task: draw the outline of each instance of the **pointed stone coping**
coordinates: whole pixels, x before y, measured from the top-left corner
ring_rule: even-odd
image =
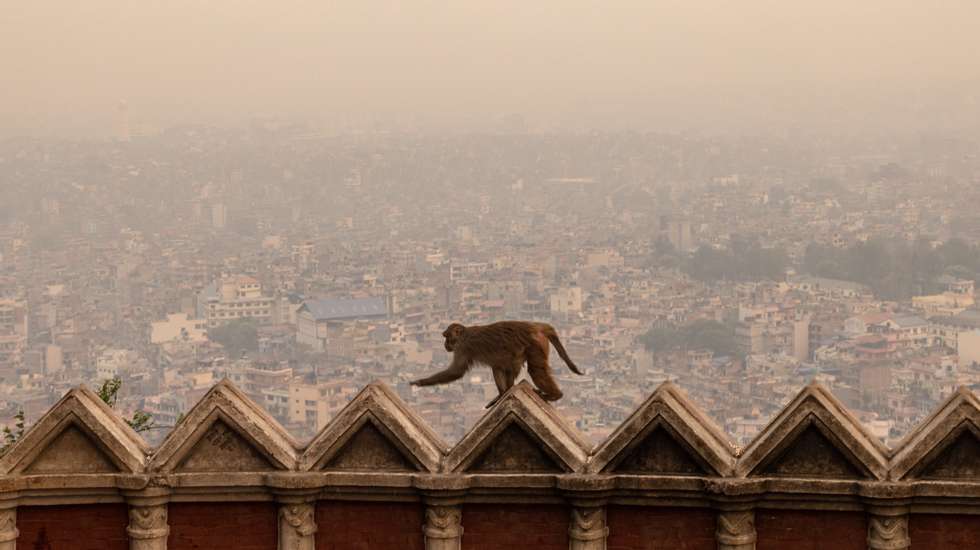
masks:
[[[766,427],[743,452],[736,463],[735,474],[739,477],[754,475],[761,469],[773,463],[808,429],[815,429],[836,447],[837,452],[850,461],[854,467],[869,478],[882,480],[887,478],[889,451],[881,442],[868,432],[852,414],[822,385],[814,382],[803,389]]]
[[[609,437],[596,451],[589,463],[587,470],[591,473],[614,473],[617,466],[655,430],[665,428],[676,441],[707,474],[718,476],[730,476],[735,466],[734,445],[722,431],[688,399],[676,385],[666,381],[658,387]]]
[[[275,468],[285,470],[295,469],[297,461],[297,444],[284,428],[229,381],[224,379],[211,389],[187,414],[168,436],[150,459],[149,470],[169,473],[179,470],[179,466],[193,451],[202,438],[215,423],[222,422],[238,435]]]
[[[954,392],[931,414],[923,421],[899,443],[891,461],[890,479],[899,480],[915,477],[931,464],[952,444],[967,431],[980,432],[980,401],[967,387],[960,387]]]
[[[0,473],[31,475],[25,472],[66,430],[77,429],[95,448],[96,454],[101,454],[121,473],[138,473],[144,470],[147,456],[151,450],[145,441],[93,391],[85,386],[80,386],[71,390],[29,429],[11,450],[0,459]],[[91,468],[72,463],[80,458],[76,456],[51,456],[51,460],[65,464],[54,464],[59,473],[91,473]]]
[[[527,381],[522,381],[507,392],[500,399],[456,445],[445,458],[444,471],[457,473],[466,471],[493,444],[497,437],[515,423],[540,442],[541,450],[569,473],[581,473],[585,467],[590,446],[582,435],[559,416],[553,407],[542,400]]]
[[[374,381],[358,393],[354,398],[309,444],[299,460],[299,470],[306,471],[321,468],[345,448],[348,443],[367,423],[371,423],[405,457],[421,472],[438,472],[441,461],[448,447],[431,428],[398,397],[396,393],[382,382]]]

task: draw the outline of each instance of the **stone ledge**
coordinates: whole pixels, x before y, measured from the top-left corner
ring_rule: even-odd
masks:
[[[0,461],[0,506],[121,502],[142,494],[163,494],[171,501],[274,500],[289,492],[329,499],[484,502],[610,502],[657,506],[739,507],[752,506],[810,509],[860,510],[875,506],[907,506],[914,510],[980,514],[980,456],[967,452],[980,432],[980,400],[961,388],[921,424],[893,451],[874,439],[827,390],[815,384],[806,387],[740,455],[728,440],[673,384],[661,386],[605,442],[594,448],[526,383],[514,387],[451,449],[388,388],[379,382],[371,384],[310,444],[301,448],[280,425],[226,380],[207,394],[158,449],[152,449],[109,408],[99,405],[90,390],[81,387],[68,393]],[[81,445],[85,450],[77,455],[60,452]],[[369,435],[356,434],[370,423]],[[356,462],[368,456],[368,467]]]

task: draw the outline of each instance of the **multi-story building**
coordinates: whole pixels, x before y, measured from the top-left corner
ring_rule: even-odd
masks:
[[[307,300],[299,309],[297,315],[297,328],[296,337],[297,343],[309,346],[317,351],[325,351],[329,338],[331,325],[349,321],[368,320],[382,320],[386,318],[388,309],[385,299],[381,297],[342,299],[327,299]]]
[[[12,299],[2,299],[0,303],[0,364],[16,361],[26,348],[28,340],[28,310],[25,302]]]
[[[562,287],[555,290],[550,297],[550,310],[553,316],[566,316],[581,313],[583,300],[582,289],[578,287]]]
[[[185,313],[168,314],[166,321],[152,322],[150,340],[152,344],[160,344],[173,341],[198,343],[207,341],[207,321],[203,319],[192,319]]]
[[[288,386],[288,408],[287,419],[289,424],[310,431],[317,431],[323,428],[330,420],[349,400],[357,391],[357,387],[348,380],[338,380],[316,383],[309,383],[295,378]]]
[[[249,276],[237,276],[224,278],[205,288],[199,296],[199,316],[203,316],[207,321],[207,327],[212,328],[231,321],[243,319],[251,319],[256,321],[260,324],[267,324],[272,322],[277,298],[263,295],[261,282]]]

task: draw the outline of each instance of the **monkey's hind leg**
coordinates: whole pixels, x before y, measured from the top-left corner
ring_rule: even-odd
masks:
[[[528,373],[537,388],[537,392],[545,401],[556,401],[562,398],[563,394],[557,385],[551,373],[547,360],[546,355],[540,352],[529,352],[527,361],[528,369]]]

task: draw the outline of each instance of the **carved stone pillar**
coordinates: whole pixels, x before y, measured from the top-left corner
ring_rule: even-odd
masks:
[[[317,528],[315,521],[315,502],[299,499],[289,502],[281,499],[279,513],[279,550],[315,550],[315,535]]]
[[[129,523],[127,530],[131,550],[166,550],[169,535],[168,510],[169,490],[161,488],[153,488],[127,495],[127,501],[129,505]]]
[[[571,520],[569,528],[569,550],[605,550],[609,530],[606,524],[606,506],[573,506],[571,510]]]
[[[718,550],[755,550],[757,536],[754,521],[754,510],[749,508],[741,509],[722,509],[718,511],[716,526],[716,538]]]
[[[423,528],[426,550],[460,550],[463,528],[461,523],[462,515],[462,507],[457,504],[441,504],[431,503],[426,506],[425,515],[425,524]]]
[[[16,550],[17,540],[19,533],[16,522],[17,511],[16,506],[9,507],[0,509],[0,550]]]
[[[869,550],[908,550],[911,546],[908,525],[908,508],[900,506],[893,507],[879,506],[869,508],[867,542]]]
[[[462,507],[470,480],[461,476],[419,475],[412,481],[420,491],[425,507],[425,522],[422,528],[426,550],[461,550],[464,529],[462,525]]]

